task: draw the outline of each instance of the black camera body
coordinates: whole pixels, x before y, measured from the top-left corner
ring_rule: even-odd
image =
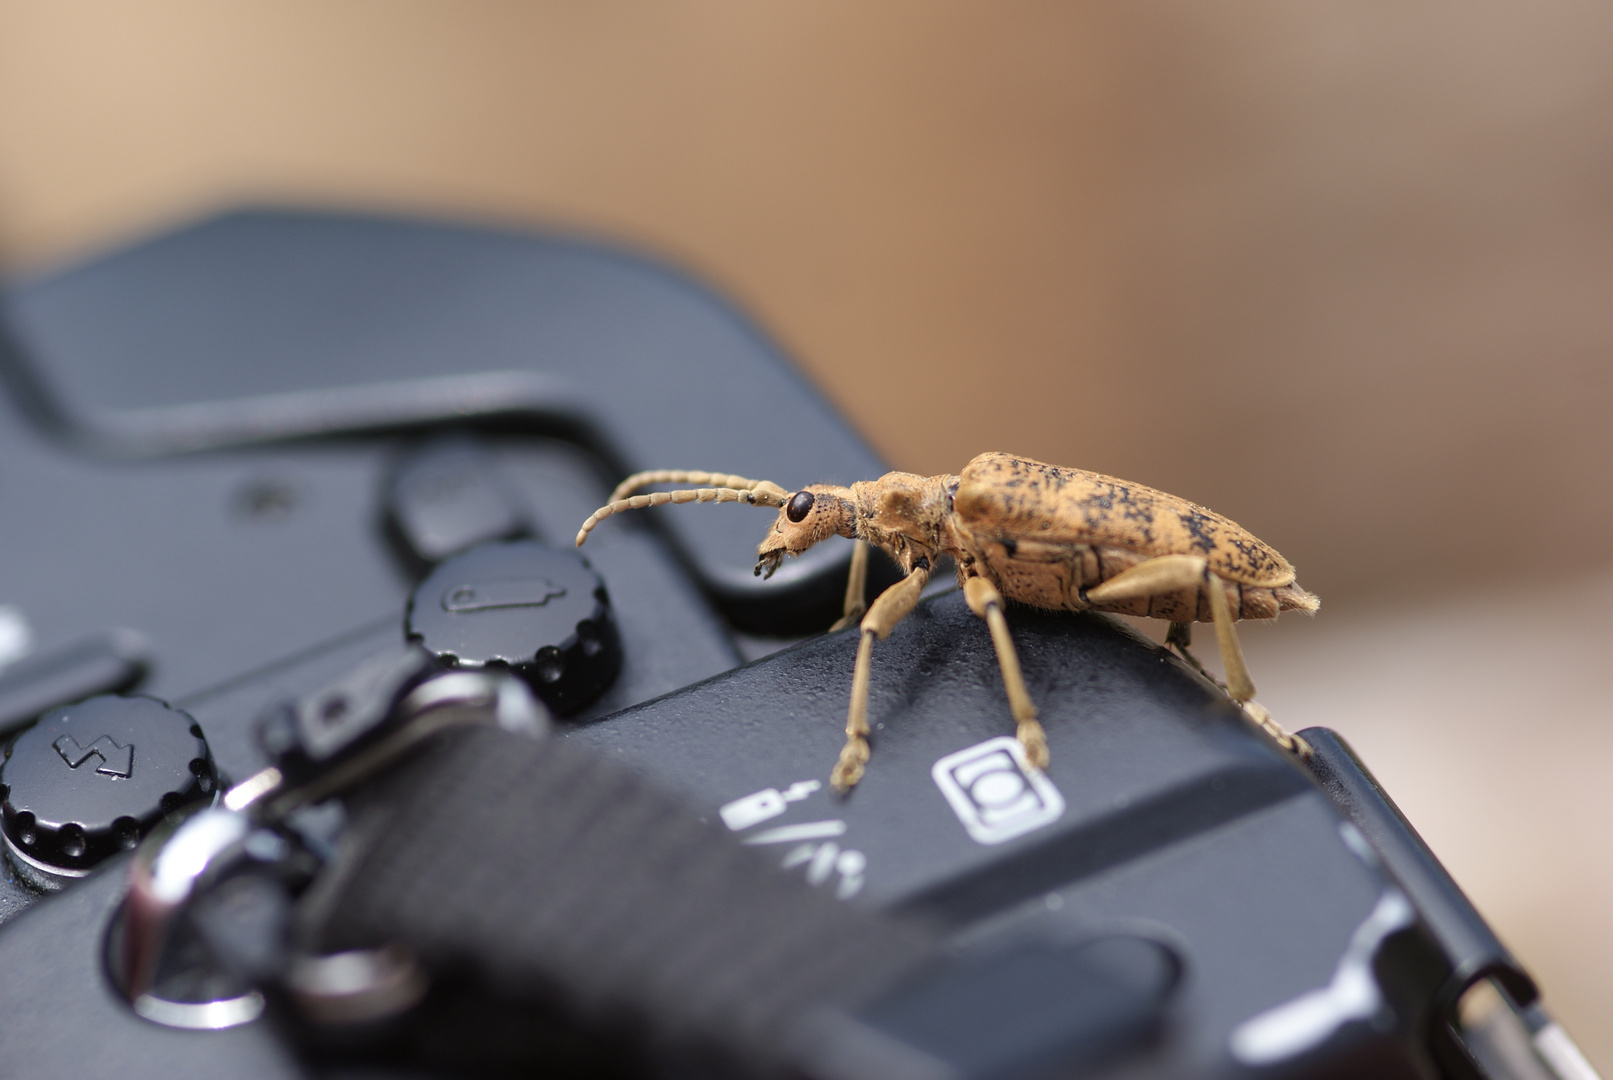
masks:
[[[212,798],[279,761],[264,716],[279,702],[308,702],[408,640],[440,666],[515,671],[557,716],[553,736],[624,766],[681,799],[691,815],[833,902],[929,929],[954,963],[953,974],[853,1012],[820,1034],[823,1076],[862,1038],[909,1047],[935,1076],[1486,1076],[1455,1015],[1460,997],[1490,979],[1540,1028],[1535,989],[1349,750],[1331,732],[1306,732],[1318,753],[1308,769],[1268,743],[1212,685],[1113,618],[1014,610],[1010,622],[1053,752],[1046,773],[1027,767],[1017,747],[987,631],[954,590],[938,589],[875,653],[871,701],[875,750],[866,778],[844,799],[826,784],[840,743],[857,635],[818,633],[838,615],[850,545],[823,545],[762,583],[750,571],[767,516],[732,507],[671,507],[606,523],[576,560],[570,537],[623,474],[657,466],[727,470],[791,485],[871,479],[885,470],[871,450],[753,326],[691,279],[640,257],[579,240],[344,215],[252,212],[224,216],[5,291],[0,438],[0,598],[18,655],[0,670],[0,725],[19,750],[6,789],[8,862],[0,893],[0,1059],[8,1076],[309,1077],[326,1066],[268,1020],[187,1032],[135,1012],[109,975],[107,935],[130,878],[128,855],[77,865],[78,835],[24,799],[26,762],[99,793],[150,767],[139,730],[47,727],[63,706],[95,695],[136,693],[192,720],[206,746],[175,751],[188,800]],[[84,811],[71,827],[125,849],[172,807]],[[1102,949],[1147,953],[1148,985],[1094,982]],[[512,613],[561,603],[579,602],[548,639],[532,641]],[[441,612],[481,612],[485,635],[451,639]],[[364,1075],[432,1075],[387,1058]]]

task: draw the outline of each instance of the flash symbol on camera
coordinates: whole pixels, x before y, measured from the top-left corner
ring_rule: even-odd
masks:
[[[1054,822],[1063,814],[1066,805],[1059,791],[1042,772],[1029,766],[1018,738],[1003,735],[939,759],[932,768],[932,777],[974,841],[986,845],[998,844]]]

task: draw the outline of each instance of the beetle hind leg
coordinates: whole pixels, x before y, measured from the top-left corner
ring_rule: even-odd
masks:
[[[829,632],[834,632],[856,624],[866,612],[867,606],[865,598],[870,546],[869,542],[858,538],[855,543],[849,569],[847,587],[844,599],[842,617],[831,626]]]
[[[1266,708],[1253,700],[1255,689],[1246,667],[1235,629],[1231,611],[1221,579],[1212,572],[1206,571],[1210,607],[1227,676],[1227,692],[1249,721],[1266,733],[1283,749],[1295,755],[1302,761],[1309,761],[1313,750],[1306,741],[1290,733],[1274,720]]]
[[[1226,676],[1225,689],[1229,696],[1240,704],[1252,698],[1255,690],[1242,655],[1224,582],[1211,570],[1203,558],[1189,555],[1164,555],[1142,562],[1087,590],[1085,596],[1091,603],[1106,604],[1154,596],[1189,589],[1203,589],[1206,593]],[[1180,641],[1170,641],[1175,647],[1184,648]]]
[[[1195,668],[1223,689],[1249,720],[1284,749],[1307,761],[1312,754],[1309,744],[1281,727],[1264,707],[1253,700],[1255,689],[1241,650],[1224,581],[1210,569],[1201,557],[1169,554],[1143,562],[1086,591],[1086,598],[1101,603],[1196,587],[1205,589],[1226,677],[1225,683],[1215,679],[1188,650],[1191,637],[1190,624],[1172,622],[1166,636],[1166,644],[1180,653]]]
[[[1283,749],[1295,755],[1302,762],[1309,762],[1314,752],[1309,743],[1300,736],[1289,732],[1273,719],[1269,711],[1258,702],[1251,700],[1240,704],[1246,718],[1253,724],[1264,732]]]

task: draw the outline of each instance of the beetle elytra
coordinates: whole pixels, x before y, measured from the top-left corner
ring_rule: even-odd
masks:
[[[1202,673],[1204,669],[1189,650],[1192,622],[1213,623],[1231,698],[1286,750],[1308,757],[1309,746],[1277,725],[1257,702],[1237,638],[1235,620],[1274,618],[1281,610],[1317,611],[1319,600],[1296,585],[1294,569],[1279,553],[1230,520],[1177,496],[1097,473],[1060,467],[1002,453],[985,453],[971,460],[959,475],[922,476],[897,472],[846,487],[816,484],[792,493],[773,483],[724,474],[676,470],[647,471],[628,477],[582,527],[575,540],[579,547],[599,521],[621,511],[671,503],[736,502],[779,509],[778,517],[758,549],[757,574],[770,577],[786,556],[799,555],[824,539],[838,535],[856,540],[843,617],[833,629],[861,620],[844,746],[831,776],[833,787],[844,793],[859,780],[869,757],[867,707],[873,643],[884,638],[914,608],[940,557],[953,557],[967,605],[988,624],[1017,733],[1031,764],[1044,768],[1049,758],[1046,739],[1028,694],[1004,613],[1004,599],[1052,610],[1096,610],[1168,620],[1166,642]],[[906,575],[863,608],[869,544],[892,556]],[[706,485],[667,492],[632,494],[647,485]]]

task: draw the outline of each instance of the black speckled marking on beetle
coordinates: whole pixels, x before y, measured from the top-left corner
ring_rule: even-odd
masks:
[[[1145,543],[1151,546],[1156,542],[1156,535],[1153,528],[1154,520],[1154,512],[1151,503],[1136,499],[1131,489],[1125,486],[1116,486],[1115,506],[1123,518],[1135,524]]]
[[[1215,523],[1203,512],[1196,508],[1190,511],[1179,512],[1178,517],[1185,530],[1192,536],[1194,549],[1200,554],[1207,554],[1215,548],[1215,539],[1211,530]]]
[[[1243,557],[1243,564],[1253,575],[1266,575],[1278,569],[1278,565],[1267,550],[1257,542],[1243,537],[1228,537],[1226,543],[1238,551]]]

